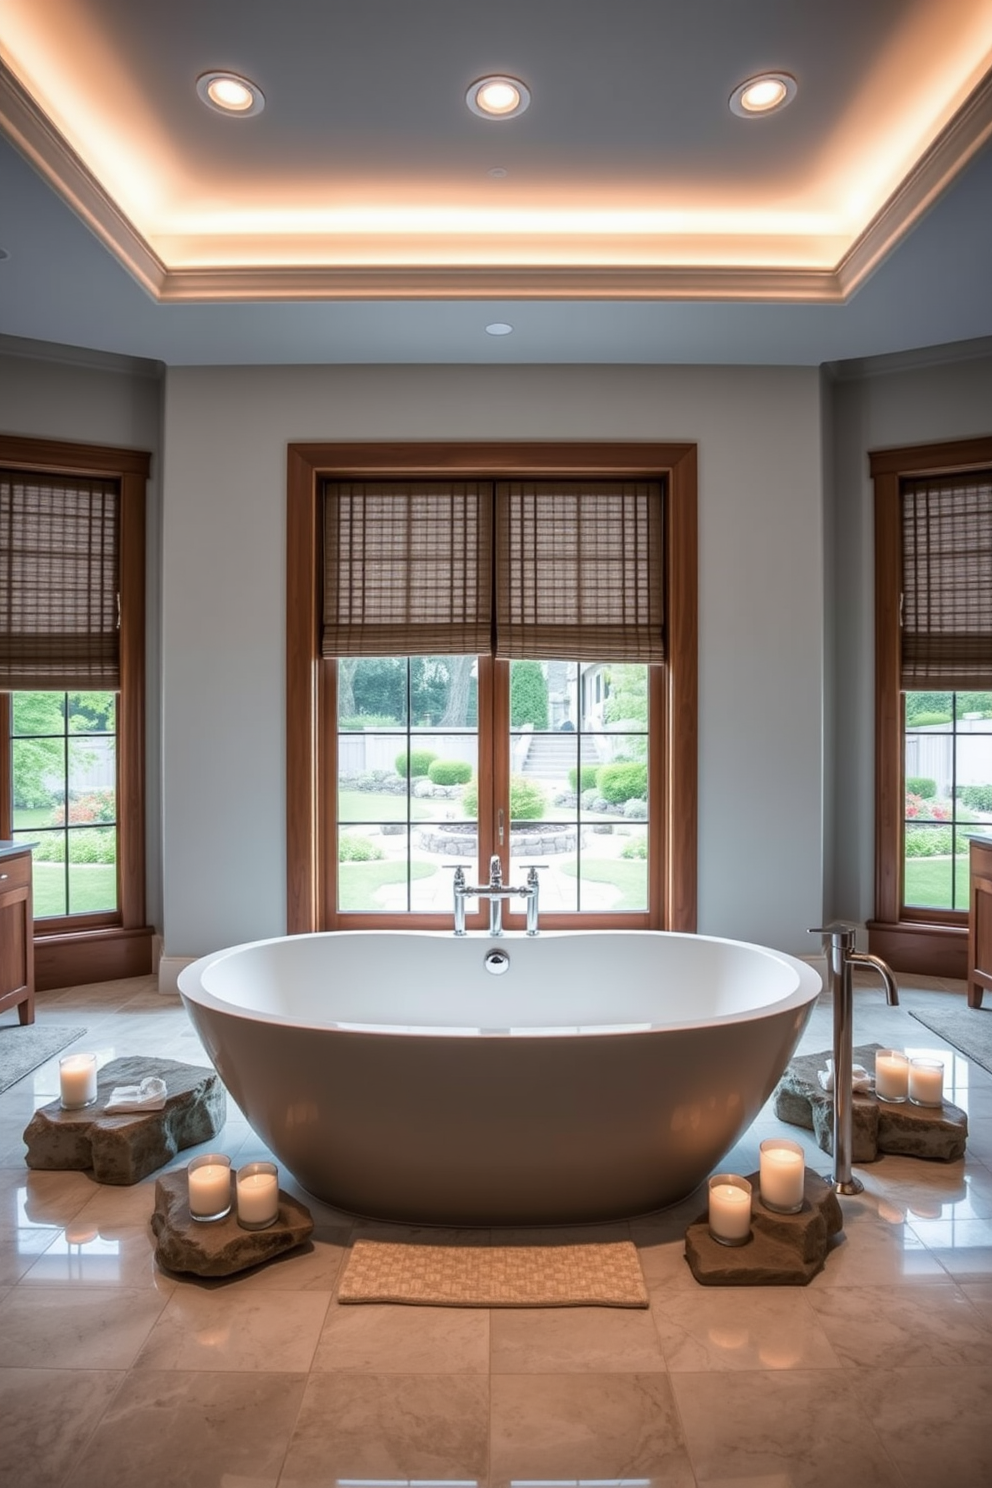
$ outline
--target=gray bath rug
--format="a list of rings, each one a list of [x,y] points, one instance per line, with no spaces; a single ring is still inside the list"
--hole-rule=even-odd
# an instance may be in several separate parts
[[[937,1034],[960,1052],[992,1074],[992,1008],[980,1008],[958,1007],[946,1010],[941,1009],[933,1010],[929,1007],[921,1011],[908,1009],[913,1017],[931,1031]]]
[[[645,1308],[650,1304],[636,1249],[631,1241],[537,1246],[487,1244],[455,1246],[358,1240],[354,1245],[339,1288],[338,1303],[391,1303],[478,1308],[599,1306]]]
[[[86,1028],[72,1028],[49,1025],[15,1025],[0,1027],[0,1092],[4,1091],[85,1033]]]

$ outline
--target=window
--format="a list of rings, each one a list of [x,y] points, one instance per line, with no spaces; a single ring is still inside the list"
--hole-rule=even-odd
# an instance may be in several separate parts
[[[968,836],[992,831],[992,584],[992,439],[953,444],[882,452],[871,457],[876,519],[876,917],[870,924],[872,948],[902,969],[965,977],[968,895]]]
[[[6,437],[0,439],[0,777],[0,837],[34,842],[35,964],[39,988],[133,974],[151,969],[151,932],[144,922],[144,505],[149,456],[135,452]]]
[[[695,452],[692,446],[297,446],[289,458],[288,803],[289,930],[389,923],[442,927],[451,921],[451,874],[441,869],[456,862],[484,874],[491,853],[502,855],[505,879],[515,882],[529,863],[555,860],[542,874],[542,922],[695,928]],[[417,502],[446,503],[443,520],[418,525]],[[577,512],[589,531],[582,558],[575,537]],[[402,495],[384,520],[381,508]]]

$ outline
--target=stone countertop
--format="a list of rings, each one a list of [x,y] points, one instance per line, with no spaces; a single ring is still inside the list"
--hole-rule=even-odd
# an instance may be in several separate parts
[[[29,850],[38,845],[37,842],[28,842],[20,840],[4,840],[0,839],[0,858],[9,856]]]

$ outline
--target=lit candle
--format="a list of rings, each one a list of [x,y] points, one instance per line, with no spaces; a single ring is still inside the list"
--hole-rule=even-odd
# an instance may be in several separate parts
[[[709,1206],[708,1217],[710,1233],[714,1239],[725,1245],[742,1245],[749,1239],[751,1224],[751,1185],[740,1176],[731,1174],[717,1174],[709,1179]]]
[[[923,1106],[941,1106],[943,1097],[943,1065],[941,1061],[925,1059],[911,1059],[909,1066],[909,1098],[912,1103]]]
[[[80,1109],[92,1104],[97,1099],[97,1074],[96,1055],[91,1053],[78,1053],[61,1057],[59,1069],[61,1106],[65,1109]]]
[[[760,1143],[760,1199],[765,1206],[778,1212],[795,1213],[802,1209],[805,1183],[805,1157],[801,1145],[786,1139],[770,1138]]]
[[[278,1176],[275,1164],[267,1162],[258,1162],[245,1165],[238,1172],[236,1182],[237,1214],[239,1223],[244,1228],[264,1228],[274,1223],[278,1216]]]
[[[222,1218],[229,1213],[231,1205],[230,1158],[221,1154],[208,1154],[195,1159],[189,1164],[188,1171],[189,1205],[191,1217],[197,1220],[209,1220]]]
[[[901,1103],[906,1100],[908,1092],[909,1070],[909,1060],[904,1052],[893,1050],[879,1050],[875,1056],[875,1095],[882,1101],[893,1103]]]

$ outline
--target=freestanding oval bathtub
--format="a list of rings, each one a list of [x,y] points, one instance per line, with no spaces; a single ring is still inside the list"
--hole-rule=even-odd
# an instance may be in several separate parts
[[[627,1216],[666,1207],[698,1186],[752,1121],[788,1064],[821,985],[816,971],[797,959],[748,943],[666,932],[551,932],[534,937],[362,931],[322,933],[258,941],[205,956],[180,973],[179,990],[210,1058],[252,1127],[308,1192],[346,1210],[387,1219],[466,1225],[560,1223]],[[505,974],[490,975],[484,960],[495,949],[509,956]]]

